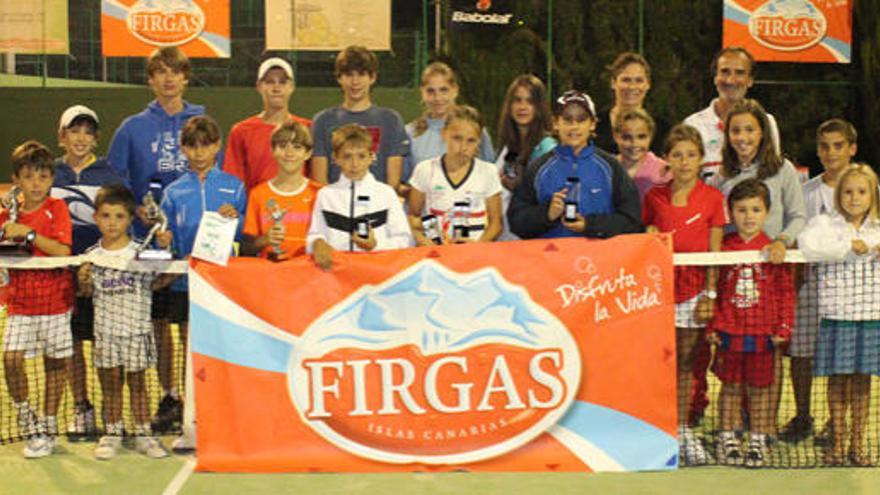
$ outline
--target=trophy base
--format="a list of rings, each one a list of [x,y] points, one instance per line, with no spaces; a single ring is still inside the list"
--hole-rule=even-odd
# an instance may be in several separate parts
[[[279,252],[271,251],[268,255],[267,259],[274,262],[278,262],[286,260],[291,258],[290,254],[286,252]]]
[[[166,250],[155,250],[150,249],[141,251],[137,255],[136,259],[143,261],[168,261],[173,259],[173,256],[171,252]]]
[[[22,244],[8,241],[0,242],[0,257],[22,257],[31,256],[32,254],[31,250]]]

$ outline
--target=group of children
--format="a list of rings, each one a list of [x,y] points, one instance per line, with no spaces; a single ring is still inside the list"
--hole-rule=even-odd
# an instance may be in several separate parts
[[[705,183],[700,175],[706,152],[701,133],[685,123],[672,128],[665,140],[663,160],[649,152],[656,125],[644,109],[625,109],[617,114],[612,131],[620,154],[611,155],[594,144],[598,115],[590,95],[572,89],[555,100],[551,113],[543,83],[533,76],[519,76],[509,87],[499,125],[500,151],[491,163],[491,143],[476,109],[456,103],[458,82],[449,66],[432,63],[421,79],[425,114],[404,129],[397,112],[372,105],[369,93],[377,71],[375,55],[361,47],[349,47],[337,57],[336,75],[343,93],[343,105],[319,113],[312,124],[287,113],[286,102],[293,90],[290,66],[278,57],[260,66],[257,87],[264,99],[264,113],[234,127],[221,171],[221,129],[202,109],[180,99],[190,73],[175,49],[162,49],[148,62],[148,80],[157,98],[144,113],[124,122],[111,145],[110,164],[93,156],[99,117],[87,107],[75,106],[63,113],[58,134],[65,153],[57,167],[50,152],[37,142],[27,142],[13,152],[13,179],[23,193],[18,219],[3,224],[6,237],[23,241],[35,256],[88,255],[132,259],[140,246],[131,235],[142,234],[153,221],[137,203],[157,191],[169,228],[156,234],[156,244],[182,259],[190,255],[201,217],[209,210],[239,221],[240,254],[277,260],[309,254],[320,268],[332,270],[335,251],[365,252],[427,245],[543,237],[605,238],[644,230],[671,234],[675,252],[762,250],[770,262],[710,268],[677,267],[675,292],[679,427],[683,463],[706,464],[709,454],[687,420],[694,396],[692,375],[705,375],[709,343],[716,348],[712,370],[723,383],[719,397],[721,425],[715,455],[721,464],[763,466],[771,436],[775,438],[782,351],[790,340],[806,340],[792,365],[798,408],[797,425],[810,421],[809,400],[802,411],[803,379],[828,374],[832,433],[826,463],[870,464],[863,445],[871,374],[880,374],[880,316],[875,309],[841,310],[856,297],[865,308],[880,308],[880,299],[854,276],[876,268],[880,239],[876,177],[869,167],[849,164],[855,153],[855,130],[837,118],[818,128],[819,156],[827,171],[803,189],[792,164],[783,159],[774,145],[768,115],[755,100],[743,99],[726,112],[721,170]],[[186,342],[186,279],[143,274],[119,282],[120,272],[97,264],[83,264],[74,279],[63,272],[12,271],[8,329],[4,338],[6,377],[29,458],[51,455],[58,431],[57,410],[70,366],[75,378],[84,365],[81,341],[95,328],[93,357],[102,386],[104,431],[94,456],[109,460],[122,448],[122,382],[129,384],[136,450],[158,459],[168,453],[154,436],[167,424],[150,420],[144,371],[156,365],[165,393],[158,413],[179,409],[179,397],[171,381],[169,321],[181,322],[181,342]],[[796,243],[810,260],[834,261],[810,270],[803,289],[818,292],[822,310],[803,329],[792,269],[781,262]],[[29,405],[24,358],[44,346],[47,383],[42,416]],[[77,420],[95,422],[85,387],[73,379]],[[120,300],[137,309],[134,319],[120,324],[111,307]],[[93,200],[93,211],[78,211],[78,197]],[[38,289],[51,307],[33,308]],[[744,451],[735,431],[749,428]],[[853,414],[847,448],[846,410]],[[849,275],[850,286],[831,281]]]

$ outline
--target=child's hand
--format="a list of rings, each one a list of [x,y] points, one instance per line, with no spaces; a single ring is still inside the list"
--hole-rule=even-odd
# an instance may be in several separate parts
[[[226,218],[239,218],[239,213],[232,204],[227,203],[220,206],[217,211],[219,214]]]
[[[565,199],[567,192],[567,188],[563,188],[563,189],[554,193],[548,206],[547,217],[549,221],[553,222],[560,218],[564,212],[565,206]]]
[[[332,261],[333,249],[329,244],[322,240],[319,240],[314,243],[313,250],[313,258],[316,264],[323,270],[330,270],[332,267]]]
[[[771,335],[770,339],[774,346],[779,346],[786,343],[787,339],[784,337],[777,335]]]
[[[656,233],[660,233],[660,232],[659,228],[654,225],[650,225],[646,227],[646,233],[650,233],[652,234]]]
[[[365,251],[371,251],[375,248],[377,243],[374,235],[374,231],[372,226],[368,226],[368,238],[363,238],[353,233],[352,237],[354,244],[360,248]]]
[[[3,227],[4,234],[6,238],[11,239],[23,239],[30,231],[34,229],[26,225],[20,223],[12,222],[7,222]]]
[[[512,192],[520,182],[522,178],[521,174],[517,173],[516,177],[511,177],[502,171],[500,174],[500,180],[504,188]]]
[[[784,262],[786,250],[786,246],[781,240],[775,240],[763,248],[762,251],[767,257],[769,262],[775,264],[780,264]]]
[[[83,263],[79,268],[77,272],[77,276],[79,284],[85,286],[92,284],[92,271],[91,273],[92,263]]]
[[[158,246],[164,249],[168,248],[172,243],[173,239],[173,235],[170,231],[167,230],[163,231],[157,231],[154,237]]]
[[[852,250],[855,254],[860,255],[864,255],[868,253],[869,249],[867,245],[863,240],[859,239],[852,239]]]
[[[284,240],[286,231],[286,227],[281,223],[275,223],[267,233],[267,239],[269,244],[273,246],[277,246],[281,244]]]
[[[580,214],[576,214],[576,219],[570,222],[565,220],[563,217],[562,221],[562,225],[568,229],[576,233],[584,234],[587,224],[586,219]]]
[[[694,310],[694,314],[695,320],[699,323],[706,323],[712,319],[714,315],[714,311],[715,301],[711,299],[704,294],[700,298]]]

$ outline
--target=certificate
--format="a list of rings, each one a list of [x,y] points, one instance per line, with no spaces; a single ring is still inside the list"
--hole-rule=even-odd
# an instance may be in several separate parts
[[[202,217],[197,231],[192,253],[192,257],[218,264],[222,266],[226,266],[233,249],[233,245],[239,219],[225,217],[216,212],[205,212]]]

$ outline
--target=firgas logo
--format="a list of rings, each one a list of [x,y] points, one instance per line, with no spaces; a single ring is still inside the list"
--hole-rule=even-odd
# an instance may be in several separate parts
[[[466,274],[456,273],[431,260],[423,261],[378,286],[364,287],[325,313],[308,328],[292,354],[289,369],[289,392],[304,422],[327,440],[352,454],[384,462],[441,464],[473,462],[494,457],[522,446],[558,422],[571,404],[580,384],[581,363],[577,345],[566,328],[556,317],[533,301],[522,287],[511,284],[492,268]],[[413,315],[418,315],[418,323],[413,325]]]
[[[205,26],[205,15],[202,9],[193,0],[140,0],[129,9],[126,21],[129,31],[138,39],[149,44],[159,46],[174,46],[184,44],[198,37],[202,32]]]
[[[827,21],[823,13],[813,4],[807,0],[770,0],[754,11],[749,19],[749,29],[751,36],[761,44],[771,49],[783,51],[796,51],[808,48],[820,42],[825,36],[827,28]]]

